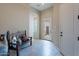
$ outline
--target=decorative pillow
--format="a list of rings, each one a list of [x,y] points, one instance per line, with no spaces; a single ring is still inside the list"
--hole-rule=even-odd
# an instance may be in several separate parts
[[[29,40],[27,37],[28,36],[22,35],[21,38],[22,42],[25,42]]]
[[[16,36],[13,36],[12,41],[13,44],[17,44],[17,40]],[[14,48],[16,48],[16,45],[13,45]]]
[[[0,41],[4,41],[4,36],[6,35],[2,34],[0,36]]]

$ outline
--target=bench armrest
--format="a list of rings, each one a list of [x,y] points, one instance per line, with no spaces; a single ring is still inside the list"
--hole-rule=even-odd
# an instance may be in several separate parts
[[[28,37],[28,38],[30,42],[30,47],[32,44],[32,37]]]

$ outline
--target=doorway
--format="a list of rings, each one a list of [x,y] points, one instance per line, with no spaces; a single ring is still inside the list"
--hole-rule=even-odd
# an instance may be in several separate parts
[[[42,31],[43,31],[42,35],[42,39],[49,40],[51,40],[51,31],[50,33],[51,27],[51,23],[50,19],[51,21],[50,17],[45,17],[47,18],[43,18],[42,25]]]
[[[39,39],[39,15],[36,13],[32,11],[30,14],[29,27],[29,36],[30,36],[34,39]]]

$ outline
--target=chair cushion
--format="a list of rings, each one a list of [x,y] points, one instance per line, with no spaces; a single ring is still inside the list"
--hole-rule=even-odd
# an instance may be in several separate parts
[[[4,36],[6,35],[2,34],[0,36],[0,41],[4,41]]]

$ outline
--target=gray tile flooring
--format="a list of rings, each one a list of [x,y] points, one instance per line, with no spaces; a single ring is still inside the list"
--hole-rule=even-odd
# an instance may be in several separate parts
[[[32,42],[32,46],[25,48],[19,51],[19,55],[22,56],[62,56],[62,55],[57,47],[55,46],[54,45],[52,42],[45,40],[35,40]],[[11,52],[14,53],[15,55],[15,52]]]

